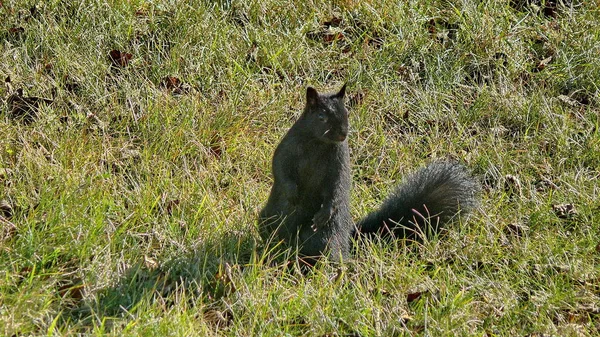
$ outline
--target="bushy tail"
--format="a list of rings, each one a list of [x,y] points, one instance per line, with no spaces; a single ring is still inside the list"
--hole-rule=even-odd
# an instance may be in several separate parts
[[[480,187],[463,166],[455,163],[441,161],[432,163],[407,177],[404,181],[384,202],[378,210],[369,214],[357,224],[358,233],[387,235],[392,234],[398,238],[413,238],[421,233],[435,233],[459,213],[465,215],[477,206],[478,201],[477,197]]]

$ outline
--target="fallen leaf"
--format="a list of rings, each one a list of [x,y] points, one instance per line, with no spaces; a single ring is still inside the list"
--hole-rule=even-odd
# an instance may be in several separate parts
[[[3,218],[9,219],[12,217],[13,213],[13,209],[11,205],[5,200],[0,200],[0,216],[5,217]]]
[[[345,40],[345,36],[338,26],[341,22],[341,19],[332,18],[331,20],[323,23],[318,29],[311,31],[307,32],[306,36],[310,39],[315,41],[320,42],[327,44],[332,44],[333,42]]]
[[[30,123],[37,117],[37,113],[39,108],[41,104],[49,104],[53,102],[52,100],[38,97],[27,97],[23,96],[23,91],[20,87],[16,92],[10,95],[6,100],[8,108],[8,115],[10,118],[22,120],[25,124]]]
[[[189,92],[189,86],[182,82],[179,78],[172,76],[167,76],[163,78],[159,84],[159,87],[164,90],[170,91],[172,94],[179,95]]]
[[[58,291],[59,295],[63,298],[67,297],[78,301],[83,299],[83,295],[84,287],[83,283],[80,278],[76,278],[63,282],[58,287]]]
[[[178,207],[180,203],[180,199],[174,199],[176,200],[171,200],[167,202],[166,201],[165,208],[166,212],[170,215],[172,215],[174,209]]]
[[[427,23],[426,27],[429,33],[431,38],[435,39],[439,42],[443,43],[449,40],[455,40],[456,38],[459,27],[459,24],[455,23],[450,23],[444,19],[438,18],[431,18]]]
[[[214,134],[213,134],[210,140],[209,147],[209,155],[212,156],[217,157],[215,158],[220,159],[222,154],[222,148],[221,143],[223,142],[223,138],[217,133],[216,133]]]
[[[328,44],[330,44],[337,41],[341,41],[345,39],[345,37],[343,33],[341,32],[328,32],[323,35],[323,41]]]
[[[419,299],[423,294],[423,292],[418,291],[416,292],[410,293],[406,295],[407,303],[411,303]]]
[[[573,203],[569,203],[567,204],[558,204],[552,205],[553,212],[560,218],[563,219],[569,219],[573,217],[578,213]]]
[[[149,257],[146,255],[144,255],[144,264],[149,270],[153,270],[157,268],[158,268],[158,262],[153,258]]]
[[[505,228],[505,233],[508,234],[512,235],[516,237],[523,237],[526,232],[529,231],[529,227],[525,225],[517,223],[509,223]]]
[[[110,51],[109,55],[109,59],[111,62],[112,66],[117,67],[123,68],[127,66],[132,58],[133,56],[132,54],[124,52],[115,49]]]
[[[51,74],[54,68],[52,63],[48,62],[49,63],[45,63],[43,67],[43,72],[47,74]]]
[[[553,57],[551,56],[548,57],[540,61],[537,66],[537,71],[540,71],[546,68],[546,67],[553,59]]]
[[[366,96],[364,91],[360,90],[358,90],[349,95],[348,105],[349,107],[353,107],[359,105],[363,102],[365,96]]]
[[[161,81],[160,86],[166,89],[172,90],[173,89],[181,86],[181,81],[178,77],[166,76],[168,77],[164,77]]]
[[[522,186],[520,181],[517,176],[511,175],[509,174],[505,176],[505,182],[504,186],[505,190],[509,195],[509,196],[513,196],[514,194],[518,194],[520,197],[522,194]]]
[[[78,81],[71,77],[67,75],[63,76],[63,81],[65,90],[71,93],[76,93],[80,91],[81,90],[81,86]]]
[[[233,316],[231,312],[227,310],[224,311],[212,309],[209,309],[203,313],[203,317],[206,322],[215,328],[224,328],[231,324],[233,320]]]
[[[324,22],[323,21],[323,26],[327,27],[325,28],[334,27],[339,27],[342,21],[342,18],[338,16],[333,16],[332,18]]]
[[[17,230],[17,226],[13,223],[7,219],[0,215],[0,241],[2,241],[7,240],[11,238],[16,234]]]
[[[8,32],[13,35],[17,36],[24,33],[25,31],[26,30],[22,27],[12,27],[10,28],[9,28]]]

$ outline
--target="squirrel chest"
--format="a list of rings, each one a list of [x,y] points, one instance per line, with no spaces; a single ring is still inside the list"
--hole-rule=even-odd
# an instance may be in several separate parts
[[[305,200],[311,199],[320,204],[320,197],[324,189],[329,189],[336,188],[331,184],[335,181],[338,181],[338,175],[345,174],[345,170],[341,169],[343,163],[344,151],[347,151],[347,144],[332,145],[310,146],[312,144],[303,144],[298,146],[296,161],[297,176],[299,177],[298,184],[299,192],[306,197]]]

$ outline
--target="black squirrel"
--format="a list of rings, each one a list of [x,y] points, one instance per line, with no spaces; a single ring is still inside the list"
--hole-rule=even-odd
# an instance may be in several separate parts
[[[337,93],[321,94],[311,87],[306,90],[306,104],[303,112],[276,148],[272,162],[274,181],[268,201],[259,216],[259,229],[264,240],[283,241],[284,247],[297,248],[299,256],[311,266],[320,257],[327,254],[334,261],[349,258],[353,236],[368,235],[392,236],[399,238],[409,238],[422,233],[436,232],[459,213],[466,214],[476,206],[479,186],[462,165],[445,161],[434,162],[412,174],[392,193],[378,210],[369,214],[355,225],[351,218],[349,203],[350,199],[351,179],[349,151],[347,138],[349,129],[348,114],[344,104],[346,84]]]

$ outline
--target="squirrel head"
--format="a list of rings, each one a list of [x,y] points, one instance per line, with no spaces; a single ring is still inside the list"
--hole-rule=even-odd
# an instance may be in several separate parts
[[[323,94],[319,94],[315,88],[308,87],[306,93],[306,106],[304,110],[304,117],[312,129],[309,131],[318,139],[324,142],[336,144],[344,142],[347,138],[349,126],[348,117],[348,112],[345,107],[344,100],[346,85],[346,83],[337,93]]]

